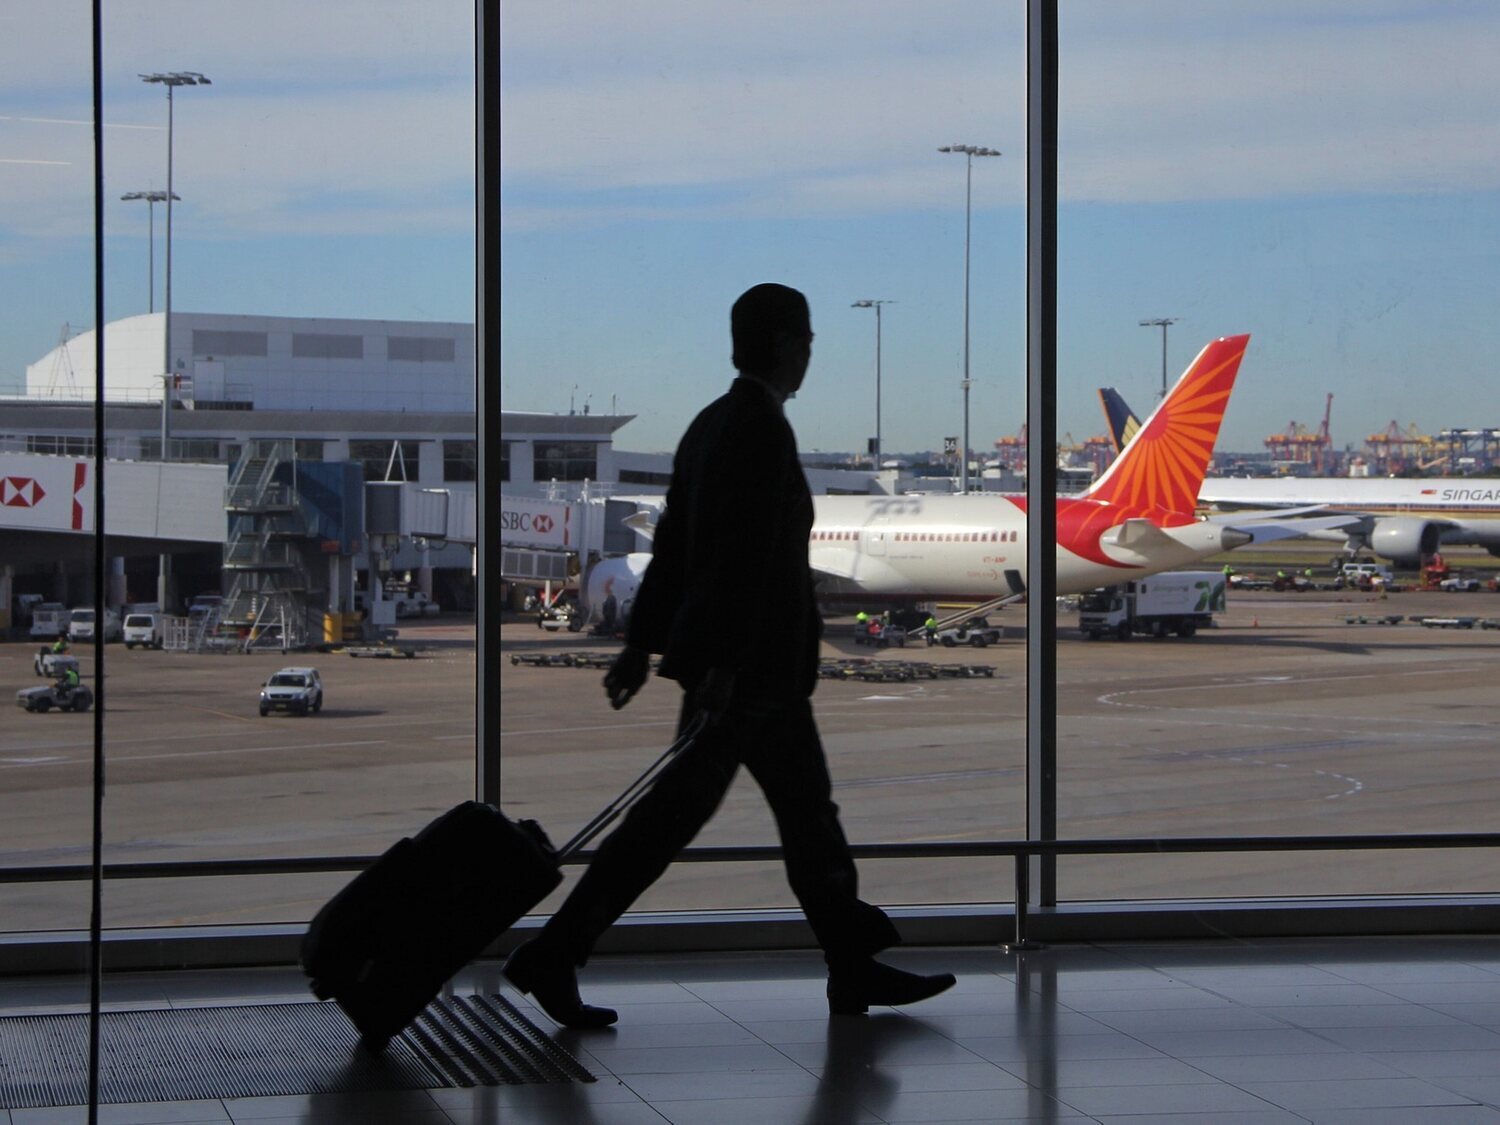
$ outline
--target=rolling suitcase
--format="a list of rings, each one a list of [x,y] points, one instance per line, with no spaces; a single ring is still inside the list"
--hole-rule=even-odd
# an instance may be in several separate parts
[[[693,724],[631,785],[558,850],[534,820],[513,821],[492,805],[468,800],[443,814],[415,836],[398,841],[323,907],[313,919],[301,943],[300,958],[312,991],[320,999],[334,999],[359,1030],[365,1047],[377,1051],[421,1013],[448,980],[561,882],[560,864],[605,829],[647,791],[666,764],[691,742],[703,724]]]

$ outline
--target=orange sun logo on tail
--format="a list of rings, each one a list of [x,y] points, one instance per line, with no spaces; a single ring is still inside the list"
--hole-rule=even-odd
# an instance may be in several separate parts
[[[1102,477],[1085,493],[1086,498],[1127,509],[1131,515],[1164,512],[1191,519],[1249,335],[1223,337],[1208,344]]]

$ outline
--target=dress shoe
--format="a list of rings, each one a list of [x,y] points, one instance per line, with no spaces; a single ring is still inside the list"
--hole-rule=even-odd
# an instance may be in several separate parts
[[[534,940],[516,949],[506,961],[502,973],[519,991],[530,996],[552,1020],[563,1026],[578,1029],[598,1029],[614,1024],[619,1014],[613,1009],[588,1005],[581,1002],[574,967],[549,955]]]
[[[902,1006],[926,999],[945,991],[957,982],[953,974],[920,975],[897,969],[869,958],[849,966],[841,966],[830,971],[827,991],[830,1013],[836,1015],[854,1015],[866,1013],[870,1006]]]

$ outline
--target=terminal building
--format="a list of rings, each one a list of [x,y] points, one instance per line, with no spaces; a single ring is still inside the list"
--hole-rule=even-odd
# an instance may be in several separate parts
[[[357,575],[370,569],[371,548],[362,499],[349,480],[401,484],[405,492],[441,492],[452,525],[429,537],[381,535],[373,545],[377,572],[410,580],[448,609],[473,605],[474,490],[478,471],[473,329],[471,324],[173,313],[169,348],[164,313],[112,321],[104,328],[105,468],[110,600],[119,604],[162,601],[171,609],[202,593],[228,593],[235,586],[293,591],[311,613],[352,609]],[[72,482],[94,456],[95,332],[71,337],[26,369],[26,395],[0,401],[0,449],[6,481],[24,482],[0,508],[0,608],[26,592],[74,606],[90,598],[93,518],[76,527]],[[166,591],[158,585],[161,555],[172,558]],[[286,488],[298,489],[288,508]],[[63,490],[42,483],[66,480]]]

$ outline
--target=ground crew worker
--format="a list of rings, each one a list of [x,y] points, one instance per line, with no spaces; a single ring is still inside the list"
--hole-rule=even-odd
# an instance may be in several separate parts
[[[929,615],[924,622],[924,626],[927,645],[932,647],[936,642],[936,620],[933,616]]]
[[[854,630],[856,638],[862,638],[868,635],[869,614],[862,610],[856,613]]]
[[[59,634],[51,648],[52,654],[62,654],[67,652],[69,646],[65,635]]]

